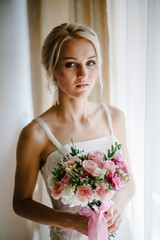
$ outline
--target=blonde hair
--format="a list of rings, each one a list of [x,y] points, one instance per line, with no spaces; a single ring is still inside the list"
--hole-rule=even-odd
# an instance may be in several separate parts
[[[97,57],[98,69],[99,71],[98,75],[97,80],[99,86],[100,94],[101,94],[103,86],[102,81],[101,70],[102,58],[101,54],[100,45],[97,35],[93,30],[84,25],[80,24],[70,24],[64,23],[60,25],[53,28],[46,38],[42,47],[42,63],[50,79],[51,78],[52,78],[57,62],[58,61],[62,45],[66,41],[73,38],[82,38],[90,41],[93,45],[95,49]]]

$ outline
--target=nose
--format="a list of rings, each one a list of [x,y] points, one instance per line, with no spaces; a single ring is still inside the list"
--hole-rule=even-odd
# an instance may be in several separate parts
[[[83,79],[86,80],[88,76],[88,71],[86,66],[84,65],[80,65],[77,70],[77,75],[79,79]]]

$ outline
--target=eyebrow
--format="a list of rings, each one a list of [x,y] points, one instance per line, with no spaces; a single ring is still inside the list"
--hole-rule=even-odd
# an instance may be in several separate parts
[[[61,60],[64,60],[72,59],[75,60],[79,60],[77,58],[73,57],[66,57]],[[89,56],[88,60],[94,58],[98,57],[95,55],[90,57]]]

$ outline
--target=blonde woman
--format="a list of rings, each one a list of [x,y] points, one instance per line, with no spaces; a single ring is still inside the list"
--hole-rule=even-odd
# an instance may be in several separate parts
[[[72,138],[77,147],[86,151],[103,150],[112,145],[117,140],[123,145],[124,153],[129,164],[127,149],[125,123],[124,115],[119,109],[105,104],[92,102],[88,100],[92,93],[93,87],[97,84],[100,93],[102,89],[101,70],[101,57],[99,41],[96,34],[86,26],[77,24],[69,24],[65,23],[58,26],[51,31],[44,42],[42,50],[42,63],[47,73],[49,78],[55,84],[55,89],[56,103],[48,110],[28,124],[22,131],[19,138],[17,149],[17,164],[15,180],[15,187],[13,201],[13,207],[15,212],[22,217],[44,224],[51,226],[50,231],[50,235],[51,239],[69,239],[73,240],[88,239],[87,235],[88,231],[88,218],[79,214],[80,207],[70,207],[62,203],[61,200],[54,200],[48,187],[47,182],[48,175],[61,159],[61,156],[53,145],[53,143],[58,146],[65,155],[70,147],[70,139]],[[131,239],[130,231],[126,220],[121,224],[125,207],[132,196],[134,191],[134,185],[132,177],[125,189],[116,194],[112,200],[114,203],[107,213],[106,217],[108,225],[109,233],[113,233],[117,231],[117,240]],[[51,208],[35,201],[32,197],[36,184],[39,171],[40,171],[44,179],[53,207]]]

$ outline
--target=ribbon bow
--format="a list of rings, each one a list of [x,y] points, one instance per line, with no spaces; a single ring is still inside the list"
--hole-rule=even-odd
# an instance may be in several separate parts
[[[107,201],[101,204],[100,208],[96,207],[98,206],[93,206],[94,210],[93,210],[87,206],[83,207],[79,212],[79,214],[85,216],[89,217],[88,226],[88,240],[107,240],[108,238],[108,230],[106,218],[104,217],[104,213],[109,209],[112,204],[112,202],[109,198]]]

